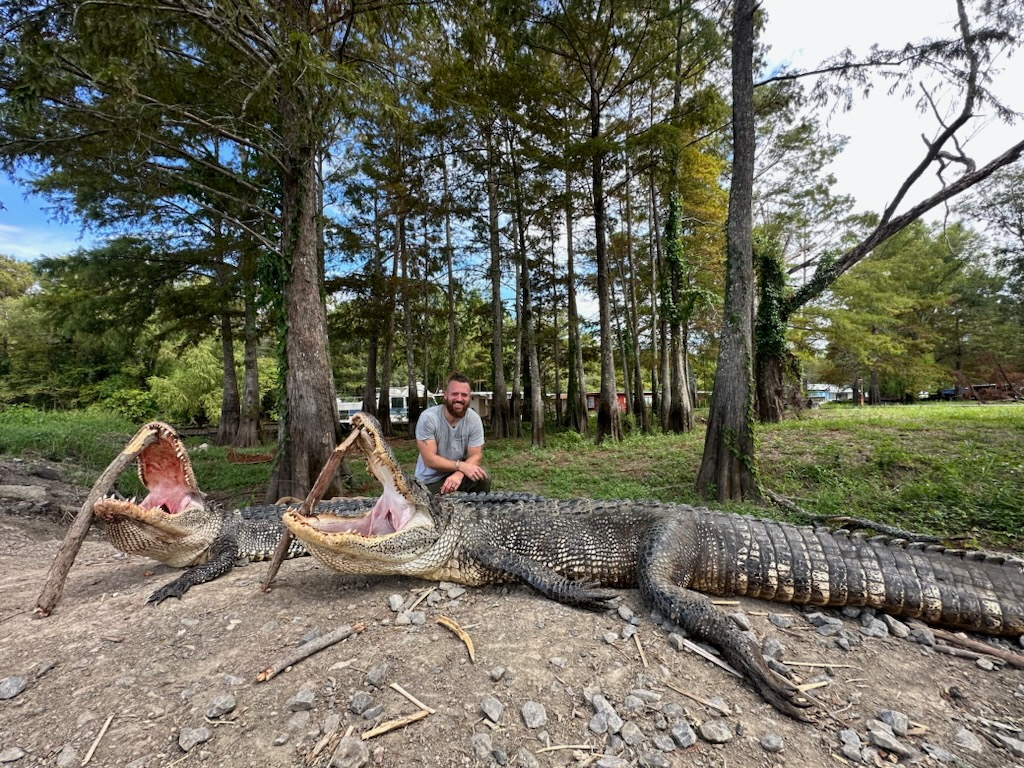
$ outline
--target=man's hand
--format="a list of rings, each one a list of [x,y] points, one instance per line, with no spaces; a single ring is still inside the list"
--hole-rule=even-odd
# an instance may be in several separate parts
[[[480,466],[461,460],[458,464],[459,469],[453,472],[445,478],[439,490],[440,494],[445,494],[457,491],[461,484],[464,477],[472,481],[477,481],[487,477],[487,472]]]

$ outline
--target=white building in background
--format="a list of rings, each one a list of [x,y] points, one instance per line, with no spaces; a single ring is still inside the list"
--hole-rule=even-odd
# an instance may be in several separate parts
[[[408,386],[389,387],[390,416],[392,424],[408,424]],[[339,418],[342,423],[350,423],[351,416],[363,409],[362,400],[343,400],[337,397],[337,403]],[[424,384],[417,382],[416,387],[417,397],[422,398],[427,397],[427,389]],[[381,391],[379,388],[375,393],[375,398],[379,403]],[[428,406],[434,403],[429,401]]]

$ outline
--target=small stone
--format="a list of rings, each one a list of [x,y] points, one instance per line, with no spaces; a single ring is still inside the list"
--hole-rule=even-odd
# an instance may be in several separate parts
[[[568,664],[568,660],[564,657],[553,657],[548,659],[549,663],[563,670]]]
[[[212,731],[207,727],[192,728],[184,727],[179,732],[178,744],[181,750],[186,753],[192,750],[196,746],[209,740],[212,736]]]
[[[749,618],[744,612],[734,612],[729,614],[728,613],[730,619],[738,626],[741,631],[751,631],[751,626]]]
[[[607,712],[596,712],[591,718],[588,724],[588,730],[597,735],[602,735],[608,732],[609,716]]]
[[[668,636],[668,643],[675,651],[682,651],[686,646],[684,636],[676,632],[671,632]]]
[[[783,738],[779,734],[772,732],[767,732],[760,738],[760,744],[765,751],[771,753],[777,753],[783,750],[784,746]]]
[[[624,709],[628,712],[638,712],[643,710],[646,705],[644,701],[638,697],[631,694],[625,697],[623,704]]]
[[[644,734],[637,724],[632,721],[626,721],[623,726],[620,732],[620,736],[627,745],[634,747],[644,742],[646,738]]]
[[[976,665],[983,670],[988,671],[992,671],[995,669],[995,665],[992,659],[988,657],[981,657],[976,660]]]
[[[887,614],[881,614],[881,619],[886,625],[891,635],[898,638],[907,638],[910,634],[910,628],[903,622]]]
[[[521,706],[521,712],[524,723],[527,728],[533,729],[541,727],[545,725],[547,721],[546,711],[543,705],[537,702],[527,701]]]
[[[818,634],[827,637],[832,637],[841,634],[843,628],[841,624],[825,623],[824,624],[816,625]]]
[[[386,662],[382,662],[371,667],[364,678],[365,683],[376,688],[383,687],[385,679],[390,669],[390,665]]]
[[[596,694],[591,698],[591,703],[594,708],[596,713],[605,715],[606,730],[610,733],[619,733],[623,726],[624,722],[607,699],[602,694]]]
[[[721,718],[712,718],[700,724],[697,729],[701,738],[710,743],[716,744],[725,743],[732,739],[734,735],[732,730],[727,722]]]
[[[490,670],[489,675],[490,679],[494,682],[499,682],[504,676],[507,670],[503,667],[496,667]]]
[[[281,746],[285,745],[290,740],[291,734],[284,732],[277,735],[272,742],[273,746]]]
[[[871,618],[868,624],[860,626],[860,633],[868,637],[881,638],[888,637],[889,633],[888,628],[883,621],[876,618]]]
[[[15,697],[24,691],[27,686],[27,678],[19,676],[10,676],[0,681],[0,700],[8,700]]]
[[[631,624],[627,624],[622,627],[621,635],[624,640],[628,640],[632,638],[640,630],[635,625]]]
[[[485,732],[471,734],[470,743],[474,754],[478,760],[485,763],[489,763],[493,746],[490,734]]]
[[[218,719],[231,712],[236,708],[237,704],[235,697],[229,693],[218,695],[211,701],[206,710],[205,714],[208,719]]]
[[[841,610],[841,612],[845,617],[853,619],[854,618],[858,618],[861,614],[861,608],[857,606],[844,606]]]
[[[363,720],[372,721],[379,717],[384,712],[385,705],[381,703],[370,707],[362,713]]]
[[[357,715],[362,714],[372,705],[373,701],[372,697],[367,691],[357,691],[352,697],[349,704],[350,711]]]
[[[768,637],[763,641],[761,651],[763,656],[780,661],[784,658],[785,648],[775,637]]]
[[[670,734],[674,742],[681,748],[687,748],[693,745],[697,742],[697,735],[691,725],[687,722],[681,722],[671,728]]]
[[[405,601],[402,595],[398,594],[393,594],[388,597],[388,607],[392,612],[397,613],[400,611]]]
[[[230,674],[225,674],[223,677],[224,684],[230,687],[238,687],[246,684],[247,681],[242,677]]]
[[[805,617],[808,622],[814,626],[819,627],[830,625],[842,625],[842,620],[837,617],[827,615],[820,612],[807,613]]]
[[[970,751],[979,753],[983,751],[983,745],[976,735],[966,727],[958,726],[955,730],[953,736],[954,743],[959,746]]]
[[[630,764],[628,761],[613,755],[603,755],[595,764],[597,768],[629,768]]]
[[[394,621],[396,626],[409,626],[412,624],[411,613],[408,611],[401,611],[396,617]]]
[[[520,746],[515,753],[515,764],[524,768],[540,768],[540,764],[536,757],[524,746]]]
[[[370,750],[366,743],[357,737],[350,736],[342,739],[332,756],[328,768],[360,768],[370,764],[371,758]]]
[[[295,712],[289,720],[286,726],[286,730],[292,733],[299,733],[304,731],[308,728],[311,718],[311,713],[306,710]]]
[[[1017,758],[1024,758],[1024,741],[996,732],[994,735],[997,741],[1006,749]]]
[[[449,600],[454,600],[460,597],[466,593],[466,588],[460,585],[456,585],[445,592]]]
[[[868,739],[871,744],[901,757],[909,757],[915,754],[915,750],[899,741],[895,735],[878,730],[873,730],[868,732]]]
[[[288,706],[290,710],[294,712],[312,710],[315,695],[314,690],[307,688],[303,688],[289,701]]]
[[[487,718],[494,723],[498,723],[503,713],[503,706],[501,702],[493,696],[487,695],[481,701],[481,709]]]
[[[424,611],[409,611],[408,614],[409,619],[412,625],[417,626],[421,626],[425,624],[426,620],[426,615]]]
[[[614,632],[605,632],[603,638],[605,643],[611,645],[615,643],[619,640],[619,635]]]
[[[57,757],[56,762],[57,768],[70,768],[76,766],[80,763],[77,752],[71,743],[67,743],[63,747]]]
[[[671,752],[677,749],[676,743],[670,736],[660,732],[653,737],[652,742],[656,748],[663,752]]]
[[[907,715],[901,712],[892,710],[883,710],[879,712],[878,719],[891,727],[893,734],[899,737],[906,737],[909,726],[909,719]]]
[[[949,751],[937,745],[928,742],[924,742],[921,747],[925,753],[938,762],[946,764],[953,764],[957,762],[957,758]]]
[[[619,616],[623,620],[628,622],[633,618],[634,614],[632,610],[627,605],[623,604],[619,604],[616,609]]]
[[[773,625],[786,630],[792,626],[793,620],[791,617],[777,613],[768,613],[768,619]]]
[[[925,627],[914,627],[910,632],[910,637],[917,641],[919,644],[931,647],[936,646],[936,640],[933,632],[929,629]]]
[[[644,702],[650,704],[660,702],[662,699],[662,695],[658,692],[646,689],[633,689],[629,695],[640,699]]]

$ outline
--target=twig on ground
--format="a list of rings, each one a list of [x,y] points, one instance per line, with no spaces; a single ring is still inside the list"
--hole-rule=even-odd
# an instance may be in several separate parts
[[[106,733],[115,715],[111,713],[106,720],[82,761],[83,768],[89,763],[100,742]]]
[[[677,693],[683,696],[699,703],[725,716],[729,716],[733,714],[729,708],[718,705],[691,693],[687,692],[676,686],[670,683],[666,683],[666,686]]]
[[[447,628],[453,632],[463,641],[467,648],[471,662],[475,663],[475,651],[472,639],[453,619],[445,616],[441,616],[437,618],[437,623]]]
[[[710,653],[688,639],[684,638],[682,640],[684,647],[739,678],[743,680],[743,675],[726,662]]]
[[[536,754],[558,751],[569,750],[585,750],[592,751],[596,748],[592,745],[586,744],[577,744],[575,745],[552,745],[535,750]]]
[[[649,666],[645,653],[638,634],[634,634],[633,637],[636,646],[639,653],[642,665],[646,670]]]
[[[348,449],[359,437],[362,430],[358,428],[354,428],[343,442],[335,447],[301,506],[298,513],[304,516],[311,515],[316,506],[322,499],[323,495],[330,484]],[[268,567],[268,571],[261,585],[262,592],[269,591],[270,586],[288,551],[292,537],[291,531],[283,526],[280,540]]]
[[[1024,669],[1024,655],[992,646],[985,643],[961,636],[955,633],[935,628],[930,628],[935,637],[944,640],[948,643],[999,659],[1016,668]]]
[[[330,646],[355,634],[361,633],[365,628],[365,624],[358,623],[351,626],[344,625],[327,634],[306,643],[291,650],[286,654],[259,672],[256,677],[256,682],[264,682],[275,676],[288,667]]]
[[[96,502],[108,494],[116,479],[147,446],[158,440],[157,428],[147,425],[140,429],[100,476],[92,488],[58,549],[47,575],[42,592],[36,602],[34,614],[40,617],[49,616],[60,599],[67,576],[87,534],[93,518],[93,508]]]
[[[391,683],[390,687],[410,701],[413,704],[422,710],[426,710],[431,714],[435,713],[436,710],[428,706],[423,703],[397,683]]]
[[[385,722],[380,725],[361,734],[361,740],[367,740],[391,731],[398,729],[429,716],[431,713],[428,709],[423,709],[401,718]]]

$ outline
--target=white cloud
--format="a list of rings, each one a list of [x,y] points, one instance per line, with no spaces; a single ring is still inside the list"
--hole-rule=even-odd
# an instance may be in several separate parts
[[[0,224],[0,254],[12,257],[20,261],[32,261],[43,256],[58,256],[72,252],[82,247],[89,247],[90,237],[77,237],[74,230],[59,226],[45,227],[21,227],[8,224]]]

